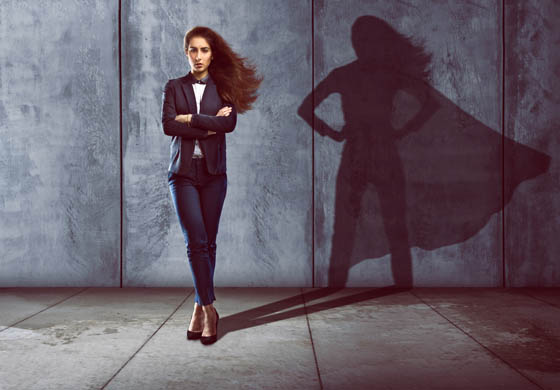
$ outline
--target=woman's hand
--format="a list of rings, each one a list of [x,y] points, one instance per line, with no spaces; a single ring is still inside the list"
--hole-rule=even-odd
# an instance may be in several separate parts
[[[232,108],[228,106],[224,106],[217,112],[216,116],[229,116],[232,110]],[[208,135],[212,135],[217,133],[216,132],[208,130]]]
[[[190,123],[192,116],[191,114],[180,114],[182,115],[177,115],[175,118],[175,120],[181,122],[181,123],[185,123],[190,125]]]
[[[228,106],[224,106],[226,107],[222,107],[217,113],[216,116],[229,116],[229,115],[231,112],[232,108]],[[208,130],[208,135],[212,135],[217,133],[216,132]]]
[[[192,117],[192,114],[184,114],[180,115],[176,115],[175,120],[181,122],[181,123],[185,123],[190,126],[191,121]],[[217,112],[216,116],[229,116],[232,110],[232,107],[226,106],[224,106]],[[208,135],[212,135],[216,134],[216,132],[208,130]]]
[[[232,108],[228,106],[224,106],[217,112],[216,116],[229,116],[232,110]]]
[[[189,126],[190,126],[192,117],[192,114],[183,114],[179,115],[176,115],[175,120],[181,122],[181,123],[185,123]],[[216,134],[216,133],[212,131],[208,131],[207,134],[210,135]],[[224,112],[228,112],[225,116],[229,115],[229,112],[231,112],[231,107],[229,111],[225,110]],[[223,108],[218,112],[218,113],[222,112]],[[230,108],[228,107],[223,107],[226,108]]]

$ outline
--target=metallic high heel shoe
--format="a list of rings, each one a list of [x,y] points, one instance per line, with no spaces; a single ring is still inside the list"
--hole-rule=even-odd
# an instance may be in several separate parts
[[[202,336],[200,337],[201,343],[205,345],[209,345],[217,341],[218,328],[219,316],[217,311],[215,308],[216,318],[216,333],[215,335],[207,336]]]

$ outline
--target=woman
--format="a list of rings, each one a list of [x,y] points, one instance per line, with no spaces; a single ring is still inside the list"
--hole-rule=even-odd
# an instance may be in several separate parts
[[[246,63],[246,59],[235,53],[220,35],[209,28],[197,26],[188,31],[184,38],[184,48],[191,70],[187,75],[167,82],[164,88],[162,114],[163,133],[172,137],[170,149],[170,163],[168,171],[168,182],[175,208],[184,237],[195,289],[195,301],[193,314],[187,333],[187,339],[199,339],[205,345],[214,343],[217,339],[218,314],[213,305],[214,299],[213,279],[216,257],[216,237],[227,186],[226,163],[226,143],[225,134],[233,131],[236,125],[237,112],[242,113],[250,109],[257,97],[256,92],[262,79],[256,76],[255,67]]]

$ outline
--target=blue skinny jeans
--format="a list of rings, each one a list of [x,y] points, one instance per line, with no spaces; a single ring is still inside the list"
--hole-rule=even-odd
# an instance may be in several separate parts
[[[212,175],[207,171],[205,158],[193,158],[190,172],[185,176],[168,171],[168,183],[187,249],[187,253],[195,289],[195,302],[201,305],[208,305],[215,300],[213,280],[216,258],[216,239],[220,217],[227,189],[227,174]]]

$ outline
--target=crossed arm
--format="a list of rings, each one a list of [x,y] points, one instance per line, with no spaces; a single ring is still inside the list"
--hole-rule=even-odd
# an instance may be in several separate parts
[[[233,104],[226,105],[219,110],[215,116],[202,114],[177,114],[175,104],[175,93],[171,81],[167,81],[162,98],[162,122],[164,134],[170,136],[180,136],[184,138],[195,139],[204,139],[218,132],[223,133],[232,132],[236,124],[236,111]]]

